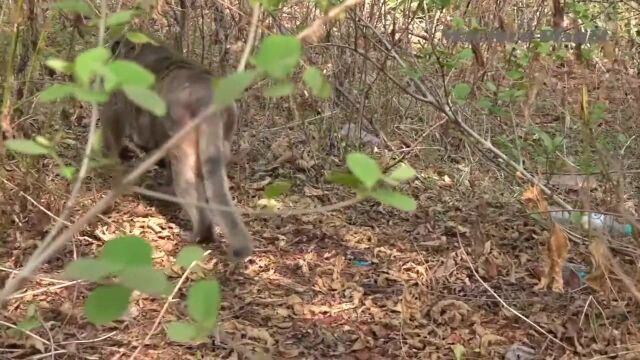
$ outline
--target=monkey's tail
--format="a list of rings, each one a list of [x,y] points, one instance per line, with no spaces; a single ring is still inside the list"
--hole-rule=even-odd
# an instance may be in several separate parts
[[[229,189],[229,185],[226,170],[226,162],[224,156],[224,129],[222,116],[227,116],[227,112],[222,110],[203,122],[198,130],[198,140],[199,152],[203,175],[203,181],[207,198],[212,207],[209,211],[212,216],[221,226],[230,243],[232,256],[239,260],[252,254],[252,241],[250,235],[234,205]],[[223,206],[225,209],[218,208]]]

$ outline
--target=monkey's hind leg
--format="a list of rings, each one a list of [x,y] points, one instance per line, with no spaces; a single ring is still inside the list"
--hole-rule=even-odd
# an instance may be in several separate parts
[[[205,208],[200,207],[195,205],[195,203],[207,203],[202,186],[201,182],[198,177],[199,161],[195,146],[191,146],[194,140],[188,137],[187,139],[170,151],[170,157],[173,186],[176,196],[183,201],[181,205],[191,220],[192,228],[191,240],[198,242],[208,242],[214,240],[213,227],[210,219]]]

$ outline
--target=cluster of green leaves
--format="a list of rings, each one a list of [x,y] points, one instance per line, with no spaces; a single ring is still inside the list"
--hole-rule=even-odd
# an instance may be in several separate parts
[[[72,63],[58,58],[47,59],[46,65],[60,73],[71,74],[75,81],[71,83],[54,84],[41,92],[39,100],[43,102],[57,101],[67,97],[73,97],[80,101],[102,104],[108,101],[111,93],[120,90],[135,104],[157,116],[163,116],[166,112],[166,106],[164,102],[152,88],[155,82],[155,75],[143,67],[129,60],[117,60],[109,61],[112,55],[108,49],[101,47],[96,47],[81,52]],[[95,86],[95,81],[102,86]]]
[[[535,156],[540,162],[544,163],[544,167],[547,173],[554,173],[561,169],[563,162],[561,158],[557,154],[561,152],[564,141],[563,137],[559,135],[552,136],[543,130],[535,127],[533,130],[537,138],[540,140],[541,146],[536,147]]]
[[[334,171],[327,176],[327,181],[354,189],[359,198],[372,198],[383,204],[405,211],[412,211],[416,209],[416,203],[414,199],[403,193],[389,189],[412,180],[416,175],[416,171],[407,164],[400,164],[385,175],[375,160],[366,154],[357,152],[347,154],[346,163],[349,172],[341,171]],[[277,204],[276,198],[287,192],[291,187],[291,183],[279,180],[267,185],[264,190],[263,199],[259,200],[259,204],[272,211],[276,210]]]
[[[109,50],[101,47],[96,47],[80,53],[72,63],[58,58],[51,58],[46,61],[46,65],[59,72],[73,75],[74,82],[51,85],[40,93],[39,102],[49,102],[71,97],[81,101],[94,102],[100,104],[106,102],[114,91],[121,90],[134,103],[158,116],[166,114],[166,106],[164,102],[152,88],[155,81],[155,76],[145,68],[131,61],[125,60],[109,61],[111,55]],[[54,143],[42,136],[37,136],[32,139],[8,139],[5,144],[8,149],[13,152],[27,155],[42,155],[51,157],[59,163],[59,173],[67,179],[71,179],[77,170],[73,167],[66,165],[56,152]],[[130,38],[140,41],[146,41],[144,35],[137,33],[133,33]],[[100,87],[93,84],[96,79]],[[99,139],[91,139],[92,143]]]
[[[100,104],[107,102],[113,92],[120,90],[133,102],[142,108],[160,117],[166,113],[166,106],[164,102],[152,88],[155,82],[155,76],[145,68],[133,62],[125,60],[111,60],[111,54],[108,49],[101,47],[93,47],[82,52],[71,62],[55,57],[51,57],[45,61],[45,65],[59,73],[72,75],[73,81],[51,85],[40,92],[38,100],[45,103],[61,100],[67,98],[74,98],[79,101]],[[55,142],[47,139],[42,136],[37,136],[32,139],[11,139],[6,141],[6,147],[12,152],[28,155],[42,155],[51,157],[59,163],[59,174],[70,180],[76,172],[75,167],[67,166],[58,155],[55,150]],[[89,24],[95,26],[101,17],[95,15],[86,2],[79,0],[63,0],[49,5],[53,9],[64,12],[81,14],[90,19]],[[129,23],[138,12],[134,10],[124,10],[106,16],[105,22],[107,27],[116,27]],[[126,35],[130,40],[137,43],[152,42],[148,37],[140,33],[133,32]],[[94,144],[99,139],[90,139]]]
[[[338,171],[329,174],[327,178],[330,182],[346,186],[355,190],[357,195],[362,198],[372,198],[383,204],[405,211],[412,211],[416,209],[416,203],[414,199],[404,193],[390,189],[390,187],[399,185],[407,182],[413,179],[416,175],[415,169],[405,164],[401,164],[390,170],[389,174],[384,174],[376,161],[366,154],[358,152],[352,152],[347,155],[346,160],[346,164],[350,172]]]
[[[296,89],[291,80],[291,76],[299,64],[302,52],[302,44],[296,37],[284,35],[271,35],[263,41],[250,61],[254,68],[231,74],[214,82],[214,103],[218,106],[223,107],[239,99],[248,87],[264,78],[268,78],[270,86],[263,90],[263,95],[275,98],[290,95]],[[330,85],[320,70],[315,67],[308,67],[304,72],[302,78],[304,83],[314,96],[325,98],[329,97],[332,92]]]
[[[95,288],[85,302],[84,312],[87,319],[95,324],[105,324],[118,318],[124,314],[128,307],[129,299],[133,289],[151,295],[167,295],[171,288],[165,274],[152,266],[152,248],[145,240],[136,236],[123,236],[107,241],[98,258],[80,258],[68,264],[63,272],[66,279],[108,283]],[[117,282],[113,282],[114,278]]]
[[[65,268],[63,276],[71,280],[81,280],[100,283],[85,300],[84,313],[88,320],[97,325],[105,324],[118,319],[127,311],[131,295],[134,290],[148,295],[165,297],[169,295],[173,287],[164,273],[152,267],[152,248],[145,240],[136,236],[121,236],[107,242],[97,258],[80,258],[68,264]],[[188,342],[204,341],[216,328],[221,299],[218,282],[209,278],[194,282],[187,292],[186,307],[192,322],[178,321],[169,323],[166,328],[167,334],[173,341]],[[195,262],[192,272],[201,272],[198,263],[206,253],[199,246],[187,246],[181,250],[176,259],[177,266],[187,269]]]

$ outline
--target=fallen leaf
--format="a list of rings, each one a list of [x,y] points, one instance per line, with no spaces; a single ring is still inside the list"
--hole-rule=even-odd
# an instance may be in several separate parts
[[[502,343],[507,341],[507,339],[503,337],[493,334],[484,334],[481,339],[481,343],[480,347],[482,352],[486,351],[489,346],[495,343]]]
[[[550,219],[549,207],[538,185],[531,185],[527,190],[522,193],[521,199],[525,204],[529,210],[536,210],[541,212],[543,217]],[[535,209],[533,205],[534,203],[537,205],[537,209]]]
[[[601,291],[605,291],[609,288],[607,278],[607,273],[610,268],[610,262],[607,253],[606,244],[599,238],[594,238],[589,246],[590,254],[591,252],[592,270],[585,280],[586,284],[595,289]]]
[[[486,257],[482,263],[482,271],[487,279],[487,280],[491,281],[496,279],[498,275],[498,270],[496,262],[490,257]]]
[[[471,309],[469,306],[462,302],[457,300],[442,300],[432,307],[430,313],[432,318],[438,323],[445,323],[452,327],[457,327],[461,322],[463,318],[467,316]]]
[[[567,235],[560,225],[554,222],[553,225],[551,235],[547,243],[547,249],[546,256],[543,256],[545,265],[544,268],[544,272],[539,284],[536,286],[536,290],[545,289],[550,283],[553,291],[559,292],[563,292],[563,280],[562,271],[570,246]]]

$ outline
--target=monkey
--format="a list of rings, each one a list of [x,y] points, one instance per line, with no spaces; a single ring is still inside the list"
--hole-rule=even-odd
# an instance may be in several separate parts
[[[106,103],[101,107],[99,115],[103,130],[104,146],[107,156],[113,159],[121,159],[121,153],[125,140],[130,138],[133,144],[145,151],[157,149],[173,135],[211,105],[213,101],[213,74],[202,66],[185,58],[158,41],[139,43],[134,43],[122,35],[112,42],[110,50],[114,58],[132,61],[147,69],[155,75],[155,90],[167,104],[166,116],[157,117],[134,104],[120,91],[114,92]],[[182,200],[181,205],[191,220],[192,228],[191,240],[199,242],[216,240],[213,225],[214,221],[220,224],[230,243],[232,258],[241,259],[250,256],[252,252],[251,237],[234,205],[229,189],[226,166],[231,156],[231,142],[238,127],[239,111],[238,106],[234,103],[207,118],[167,152],[166,156],[173,190],[176,196]],[[223,211],[215,206],[210,209],[194,206],[195,202],[211,203],[228,208]]]

